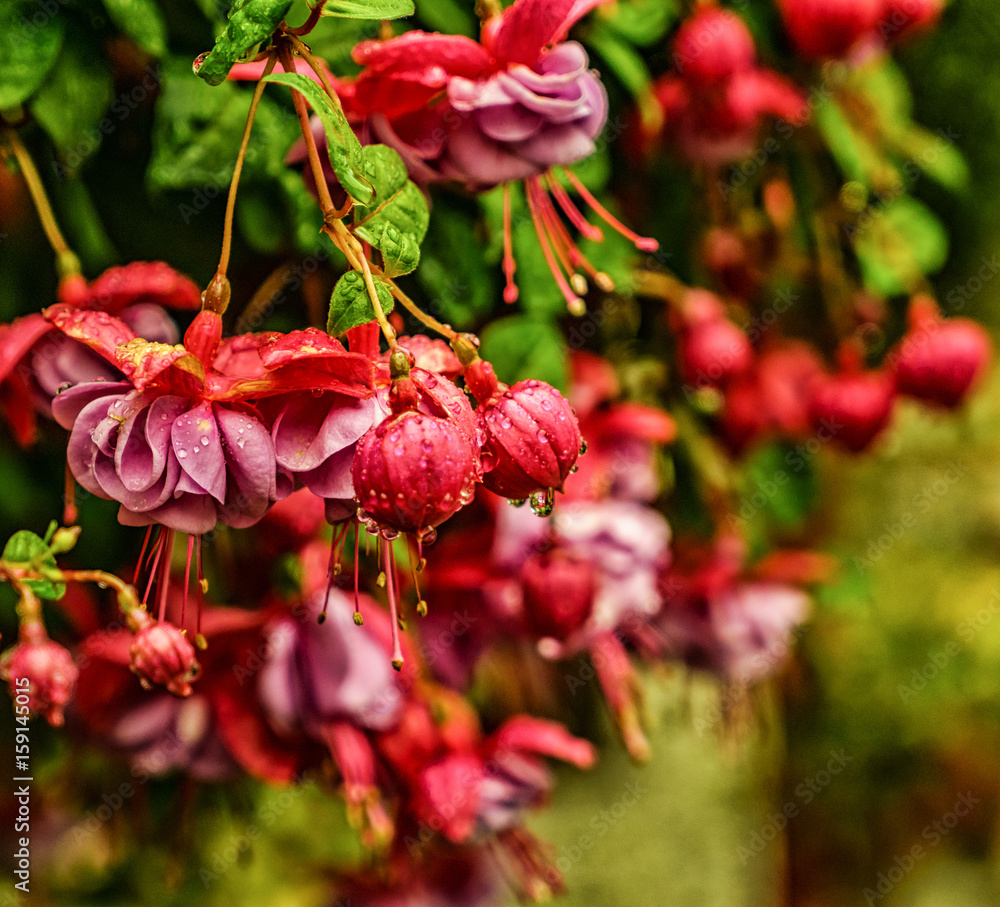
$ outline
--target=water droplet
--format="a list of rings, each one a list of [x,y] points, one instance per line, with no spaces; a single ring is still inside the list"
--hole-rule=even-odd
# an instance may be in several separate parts
[[[527,503],[527,499],[509,499],[508,504],[513,507],[518,508],[523,507]]]
[[[574,474],[578,472],[579,470],[579,466],[575,464],[569,469],[569,474]]]
[[[402,444],[397,444],[394,448],[394,452],[396,456],[402,456],[405,452],[405,448]]]
[[[196,57],[192,63],[192,70],[194,74],[198,74],[210,52],[203,52]]]
[[[389,436],[390,440],[395,443],[399,441],[401,436],[398,429],[391,431]]]
[[[421,442],[421,448],[423,452],[428,454],[432,453],[433,449],[433,443],[426,439]]]
[[[488,472],[492,471],[496,465],[496,458],[493,452],[488,449],[484,449],[481,454],[480,460],[483,471]]]
[[[322,397],[323,393],[322,389],[318,389],[314,388],[313,390],[312,388],[312,395],[317,398],[318,398]]]
[[[183,450],[178,450],[177,453],[178,458],[183,459],[187,457],[187,451]]]
[[[239,448],[242,449],[244,448],[246,441],[244,438],[238,438],[236,443]]]
[[[388,541],[393,541],[399,537],[399,533],[397,530],[390,528],[382,528],[381,534],[384,539]]]
[[[542,400],[541,405],[543,409],[547,410],[551,409],[551,401],[547,398]]]
[[[428,527],[418,533],[418,539],[421,544],[426,545],[432,545],[437,539],[437,531],[432,527]]]
[[[548,433],[544,430],[538,430],[537,437],[538,441],[544,443],[548,441]]]
[[[210,443],[210,439],[206,436],[202,436],[200,439],[200,442],[203,447],[207,447]]]
[[[547,490],[533,493],[530,498],[530,504],[532,511],[538,516],[545,517],[550,516],[554,508],[554,493],[553,489],[545,489]]]
[[[579,455],[582,456],[586,454],[588,449],[587,443],[585,439],[581,439],[581,443],[579,449]]]
[[[512,421],[508,418],[504,417],[501,421],[502,428],[509,429],[512,427]]]

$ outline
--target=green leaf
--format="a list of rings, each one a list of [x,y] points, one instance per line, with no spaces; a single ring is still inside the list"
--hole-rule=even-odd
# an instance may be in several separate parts
[[[377,318],[362,273],[358,271],[350,271],[341,277],[334,289],[329,312],[327,331],[332,336],[339,336],[351,328],[370,323]],[[390,289],[385,282],[375,276],[374,281],[377,294],[384,314],[391,313],[394,303]]]
[[[638,96],[646,90],[651,81],[651,76],[644,60],[632,44],[604,25],[598,24],[591,30],[590,43],[604,60],[609,70],[614,74],[633,96]]]
[[[358,202],[367,203],[373,199],[373,188],[364,175],[364,159],[362,147],[339,105],[334,103],[317,83],[303,75],[294,73],[282,73],[269,75],[264,81],[286,85],[300,92],[322,121],[326,135],[330,159],[334,170],[343,188]]]
[[[0,5],[0,33],[3,43],[3,50],[0,54],[0,111],[14,108],[29,98],[42,83],[56,62],[63,44],[66,16],[44,12],[34,0],[8,0]]]
[[[562,390],[566,388],[567,382],[565,343],[559,331],[551,322],[534,318],[528,315],[514,315],[494,321],[481,334],[481,355],[492,363],[499,378],[509,384],[529,377],[545,381]]]
[[[427,236],[422,244],[422,262],[415,275],[429,298],[425,308],[434,316],[460,330],[473,328],[477,320],[489,312],[493,302],[499,270],[494,263],[488,262],[481,243],[477,239],[477,217],[473,205],[455,196],[442,195],[435,200],[434,215],[431,219]]]
[[[894,145],[909,158],[903,165],[903,171],[914,183],[918,177],[921,170],[942,186],[955,192],[959,192],[968,188],[970,180],[969,168],[962,154],[944,132],[933,132],[914,126],[895,140]]]
[[[162,13],[154,0],[103,0],[104,6],[116,27],[134,40],[139,47],[155,57],[162,58],[167,54],[166,40],[167,30]]]
[[[681,16],[676,0],[632,0],[632,2],[616,4],[611,10],[611,15],[601,17],[601,27],[611,28],[631,44],[641,47],[648,47],[659,43],[673,24]]]
[[[27,564],[34,570],[40,571],[49,568],[53,570],[58,569],[54,556],[49,551],[48,545],[42,538],[27,530],[22,530],[15,533],[8,541],[3,550],[2,559],[10,563]],[[65,584],[42,579],[25,581],[25,585],[41,598],[55,600],[61,599],[65,592]]]
[[[476,37],[479,33],[478,22],[471,6],[458,0],[416,0],[417,14],[423,24],[431,30],[454,35],[462,34],[468,37]]]
[[[198,76],[210,85],[218,85],[223,82],[234,64],[269,38],[284,18],[292,4],[292,0],[236,0],[230,13],[229,20],[223,33],[217,40],[214,47],[202,60],[196,71]]]
[[[391,277],[414,270],[419,260],[419,247],[427,232],[429,216],[426,200],[422,192],[408,177],[406,166],[396,151],[383,145],[371,145],[364,148],[363,153],[365,177],[374,189],[374,196],[368,203],[358,205],[355,210],[354,232],[382,252],[387,275]]]
[[[759,448],[746,463],[745,480],[741,489],[742,493],[736,512],[738,518],[746,522],[759,516],[781,527],[797,526],[804,521],[816,499],[818,487],[812,463],[813,456],[805,446],[797,447],[790,444],[774,443]]]
[[[64,153],[68,154],[70,163],[88,156],[97,150],[104,135],[118,125],[117,120],[108,119],[101,124],[102,117],[113,100],[113,83],[111,73],[98,46],[89,40],[86,33],[75,30],[69,33],[58,61],[49,76],[31,100],[29,106],[35,118]]]
[[[866,286],[883,295],[896,295],[910,292],[922,278],[939,270],[947,260],[949,243],[947,231],[930,210],[913,198],[903,196],[872,215],[870,221],[860,223],[854,238],[856,251]]]
[[[414,3],[410,0],[328,0],[322,11],[322,16],[332,16],[359,19],[374,19],[378,20],[393,19],[414,15]]]
[[[163,91],[157,103],[153,137],[153,152],[147,175],[152,191],[192,188],[196,190],[188,206],[201,211],[208,200],[224,195],[228,188],[250,102],[249,93],[230,81],[213,89],[191,76],[189,62],[177,58],[164,65]],[[289,110],[265,95],[260,102],[244,166],[243,181],[247,183],[266,177],[278,179],[288,170],[284,163],[285,153],[300,133],[297,117]]]
[[[858,182],[867,187],[870,186],[866,170],[864,150],[860,147],[857,137],[836,102],[823,97],[816,106],[813,115],[815,123],[826,144],[846,179]]]

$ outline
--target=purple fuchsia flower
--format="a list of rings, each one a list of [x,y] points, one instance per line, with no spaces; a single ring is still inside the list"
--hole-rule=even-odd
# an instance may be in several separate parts
[[[96,380],[116,381],[122,377],[121,371],[85,346],[60,333],[39,312],[20,318],[0,329],[0,396],[6,404],[5,411],[19,444],[30,444],[35,435],[34,410],[51,418],[51,400],[65,386]],[[178,330],[163,307],[191,310],[201,306],[200,292],[194,283],[162,262],[135,262],[124,266],[111,268],[90,284],[78,275],[65,277],[58,288],[59,302],[77,309],[105,311],[114,314],[139,335],[156,342],[172,344],[179,340]]]
[[[88,492],[120,503],[119,519],[124,525],[164,527],[150,577],[160,568],[160,618],[164,609],[173,530],[188,533],[188,566],[196,538],[221,522],[238,529],[255,524],[277,498],[291,492],[290,482],[279,483],[275,450],[269,426],[256,403],[270,396],[314,388],[361,400],[374,394],[373,365],[367,357],[347,352],[339,343],[315,328],[286,335],[245,335],[222,342],[220,315],[210,311],[200,312],[185,335],[185,345],[171,346],[138,338],[125,323],[104,312],[82,311],[61,304],[46,311],[46,317],[67,336],[85,343],[121,370],[128,380],[112,383],[97,381],[78,385],[59,395],[52,406],[55,418],[71,431],[67,458],[74,477]]]
[[[517,300],[511,228],[511,183],[524,181],[528,208],[547,263],[572,312],[582,314],[588,278],[605,291],[614,288],[609,276],[594,269],[571,237],[563,218],[587,238],[600,241],[602,231],[589,223],[566,191],[573,190],[610,226],[648,252],[658,249],[657,241],[637,236],[607,212],[571,171],[562,169],[591,155],[608,116],[607,93],[581,45],[565,40],[572,25],[605,0],[519,0],[483,24],[481,43],[463,36],[413,31],[385,41],[364,41],[354,48],[353,59],[364,68],[354,80],[340,80],[335,86],[346,114],[364,144],[380,142],[396,150],[417,182],[456,180],[476,193],[503,185],[506,295],[508,303]],[[303,162],[306,148],[301,143],[290,152],[289,162]]]
[[[73,694],[79,671],[71,653],[64,646],[51,640],[40,622],[28,622],[22,626],[19,641],[0,656],[0,677],[10,684],[11,697],[27,694],[29,711],[43,716],[54,728],[64,724],[64,711]]]

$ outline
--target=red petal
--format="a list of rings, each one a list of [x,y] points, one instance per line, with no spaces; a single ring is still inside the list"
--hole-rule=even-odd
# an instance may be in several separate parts
[[[9,424],[16,442],[22,447],[29,447],[37,438],[37,420],[31,393],[26,381],[20,374],[15,372],[9,375],[6,381],[0,384],[0,410]]]
[[[201,307],[201,292],[195,283],[162,261],[146,262],[139,261],[107,270],[90,285],[88,305],[111,312],[117,312],[126,306],[142,302],[182,309],[196,309]]]
[[[496,58],[503,63],[522,63],[530,66],[537,61],[543,49],[564,39],[572,25],[592,9],[609,0],[519,0],[505,10],[495,34],[493,46]]]
[[[154,386],[168,392],[190,397],[200,397],[204,391],[205,381],[204,371],[200,361],[182,347],[150,342],[138,337],[116,348],[116,364],[139,391]]]
[[[116,351],[119,345],[136,339],[136,334],[122,321],[103,311],[79,310],[65,304],[57,304],[46,309],[43,314],[45,318],[66,335],[88,346],[109,362],[118,366]]]
[[[40,338],[52,330],[52,326],[41,313],[33,313],[17,319],[12,324],[0,326],[0,381],[4,380],[11,371]]]
[[[383,71],[390,70],[413,73],[440,66],[449,74],[474,79],[491,70],[493,62],[488,52],[477,42],[465,36],[413,31],[387,41],[367,41],[359,43],[352,52],[353,60],[371,70]]]
[[[600,435],[625,435],[641,438],[651,442],[664,444],[672,442],[676,436],[676,424],[669,414],[657,408],[637,403],[621,403],[612,407],[606,412],[593,417],[591,423]]]
[[[555,722],[519,715],[508,720],[495,732],[490,741],[492,749],[496,752],[511,750],[534,753],[560,759],[582,768],[588,768],[594,763],[596,756],[595,748],[587,741],[573,736],[561,725]]]

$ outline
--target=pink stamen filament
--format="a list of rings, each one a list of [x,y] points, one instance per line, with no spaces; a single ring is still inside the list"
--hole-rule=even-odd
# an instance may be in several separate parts
[[[549,239],[563,270],[570,279],[571,286],[576,290],[574,278],[578,276],[572,263],[568,247],[573,245],[572,241],[558,217],[552,217],[555,213],[545,192],[539,182],[534,181],[530,189],[533,194],[533,200]],[[585,288],[580,292],[586,292]]]
[[[150,553],[152,557],[152,563],[149,569],[149,575],[142,601],[143,606],[147,604],[154,579],[157,573],[163,548],[165,529],[161,532]]]
[[[194,552],[195,542],[195,536],[188,534],[185,566],[182,605],[181,626],[184,627],[186,620],[186,613],[188,600],[191,566]]]
[[[354,588],[355,622],[359,624],[362,622],[360,611],[359,586],[360,537],[360,524],[355,521],[355,535],[354,566]]]
[[[526,181],[528,205],[537,235],[548,266],[571,311],[577,310],[585,304],[572,290],[568,284],[554,256],[548,240],[547,235],[536,207],[532,187],[535,178]]]
[[[146,555],[150,539],[154,526],[151,524],[147,529],[137,562],[132,581],[133,586],[137,585],[142,568],[143,560]]]
[[[573,202],[555,175],[550,171],[547,177],[548,187],[556,199],[560,207],[582,236],[596,242],[603,242],[603,232],[597,227],[589,223]]]
[[[614,283],[608,275],[603,272],[598,272],[572,239],[562,222],[548,194],[541,188],[537,196],[542,207],[543,214],[547,214],[551,229],[557,232],[566,249],[570,264],[566,271],[574,272],[582,268],[598,288],[605,292],[610,292],[614,290]]]
[[[564,168],[559,168],[562,172],[574,187],[574,188],[587,203],[609,226],[634,243],[640,251],[653,252],[659,248],[659,242],[652,238],[640,236],[616,219],[586,188],[573,172]]]
[[[511,188],[509,183],[505,183],[502,188],[503,210],[503,238],[504,242],[503,269],[505,276],[504,298],[506,303],[511,304],[517,300],[519,293],[518,288],[514,280],[514,274],[517,267],[513,252],[511,205]]]
[[[399,635],[399,618],[396,597],[395,567],[392,544],[386,540],[381,540],[383,567],[386,577],[386,589],[389,603],[391,623],[391,631],[393,647],[392,658],[393,667],[397,670],[401,670],[403,663],[403,657]]]
[[[162,545],[163,556],[160,566],[160,575],[158,581],[158,618],[161,622],[165,620],[174,540],[174,531],[170,529],[165,529]]]

